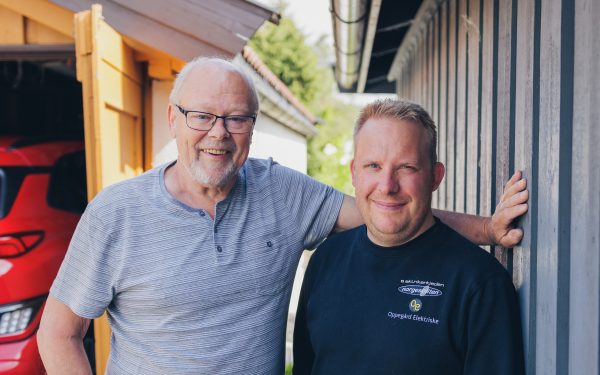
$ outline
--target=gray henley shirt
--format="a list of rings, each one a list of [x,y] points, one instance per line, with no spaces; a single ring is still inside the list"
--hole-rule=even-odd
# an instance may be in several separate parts
[[[248,159],[239,174],[236,184],[226,199],[218,203],[214,220],[203,210],[191,208],[173,198],[166,190],[164,180],[165,165],[105,189],[90,203],[77,228],[64,261],[51,289],[51,295],[66,304],[78,315],[85,318],[97,318],[106,310],[112,331],[108,374],[279,374],[283,372],[287,313],[294,275],[302,250],[313,248],[331,232],[342,204],[343,194],[304,175],[279,165],[271,160]]]

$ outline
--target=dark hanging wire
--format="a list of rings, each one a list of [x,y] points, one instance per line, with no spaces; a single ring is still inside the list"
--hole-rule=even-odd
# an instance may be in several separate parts
[[[343,19],[337,12],[335,8],[335,4],[332,0],[331,3],[330,11],[339,22],[346,24],[352,24],[362,22],[366,17],[368,12],[366,11],[358,18],[355,20],[351,20],[351,21]]]

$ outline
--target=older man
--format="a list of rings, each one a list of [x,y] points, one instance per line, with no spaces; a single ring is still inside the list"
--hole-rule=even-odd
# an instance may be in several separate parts
[[[516,375],[525,373],[517,296],[508,273],[491,255],[468,241],[433,216],[430,198],[444,177],[444,166],[436,160],[436,127],[428,114],[417,104],[386,99],[367,106],[362,110],[355,129],[355,156],[351,166],[357,205],[366,225],[331,237],[317,250],[307,269],[297,314],[294,345],[294,374],[407,374],[436,375],[491,374]]]
[[[252,82],[239,68],[227,61],[212,58],[196,60],[186,65],[175,81],[168,109],[169,127],[178,147],[178,159],[135,178],[107,188],[90,203],[75,233],[65,260],[50,292],[38,336],[41,354],[49,374],[81,374],[90,372],[80,341],[91,320],[106,311],[112,331],[108,374],[274,374],[283,372],[286,316],[294,274],[302,249],[314,247],[334,229],[341,230],[359,225],[361,221],[352,199],[301,174],[278,165],[271,160],[247,159],[258,105],[257,96]],[[523,209],[518,194],[508,199],[504,209],[492,219],[449,215],[448,220],[471,230],[469,234],[484,241],[518,241],[520,232],[509,227],[513,209]]]

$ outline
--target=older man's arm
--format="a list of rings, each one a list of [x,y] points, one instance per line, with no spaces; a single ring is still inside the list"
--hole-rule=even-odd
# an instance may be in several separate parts
[[[347,195],[345,195],[336,223],[333,230],[335,232],[340,232],[351,229],[363,224],[364,222],[356,205],[355,198]]]
[[[45,306],[37,336],[38,348],[47,373],[48,375],[59,374],[63,375],[78,374],[92,374],[91,368],[84,349],[83,343],[83,339],[90,324],[90,320],[77,315],[66,305],[51,296],[49,296]]]
[[[500,201],[491,217],[485,217],[438,210],[434,210],[434,215],[438,217],[445,223],[471,241],[480,245],[500,245],[506,247],[512,247],[517,245],[521,240],[523,236],[523,229],[514,227],[514,220],[527,212],[528,206],[527,202],[529,197],[526,184],[526,180],[522,179],[521,172],[517,171],[506,184],[505,189]]]
[[[528,191],[526,189],[526,181],[522,179],[521,172],[517,171],[506,184],[504,193],[492,217],[486,217],[439,210],[433,210],[434,215],[439,218],[446,224],[474,243],[481,245],[500,245],[506,247],[512,247],[518,244],[524,235],[522,229],[513,227],[515,219],[527,212]],[[343,231],[361,225],[363,221],[352,197],[345,196],[343,204],[334,229],[335,232]]]

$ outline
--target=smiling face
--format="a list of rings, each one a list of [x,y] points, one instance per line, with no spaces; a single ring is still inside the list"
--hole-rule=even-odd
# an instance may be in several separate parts
[[[425,231],[434,224],[434,220],[431,211],[431,195],[443,178],[444,170],[442,163],[432,165],[429,153],[431,138],[424,127],[413,122],[383,117],[373,117],[366,121],[355,138],[355,157],[351,164],[352,180],[355,189],[357,206],[367,226],[369,239],[380,246],[394,246],[407,242]]]
[[[185,117],[173,104],[177,104],[187,110],[201,111],[222,115],[254,115],[257,109],[248,82],[229,62],[208,62],[195,68],[186,77],[177,95],[177,102],[169,104],[169,119],[170,133],[176,140],[178,151],[178,165],[182,165],[192,180],[204,186],[229,189],[233,186],[238,172],[248,157],[252,133],[231,134],[226,130],[222,119],[218,119],[210,131],[193,130],[187,127]]]

